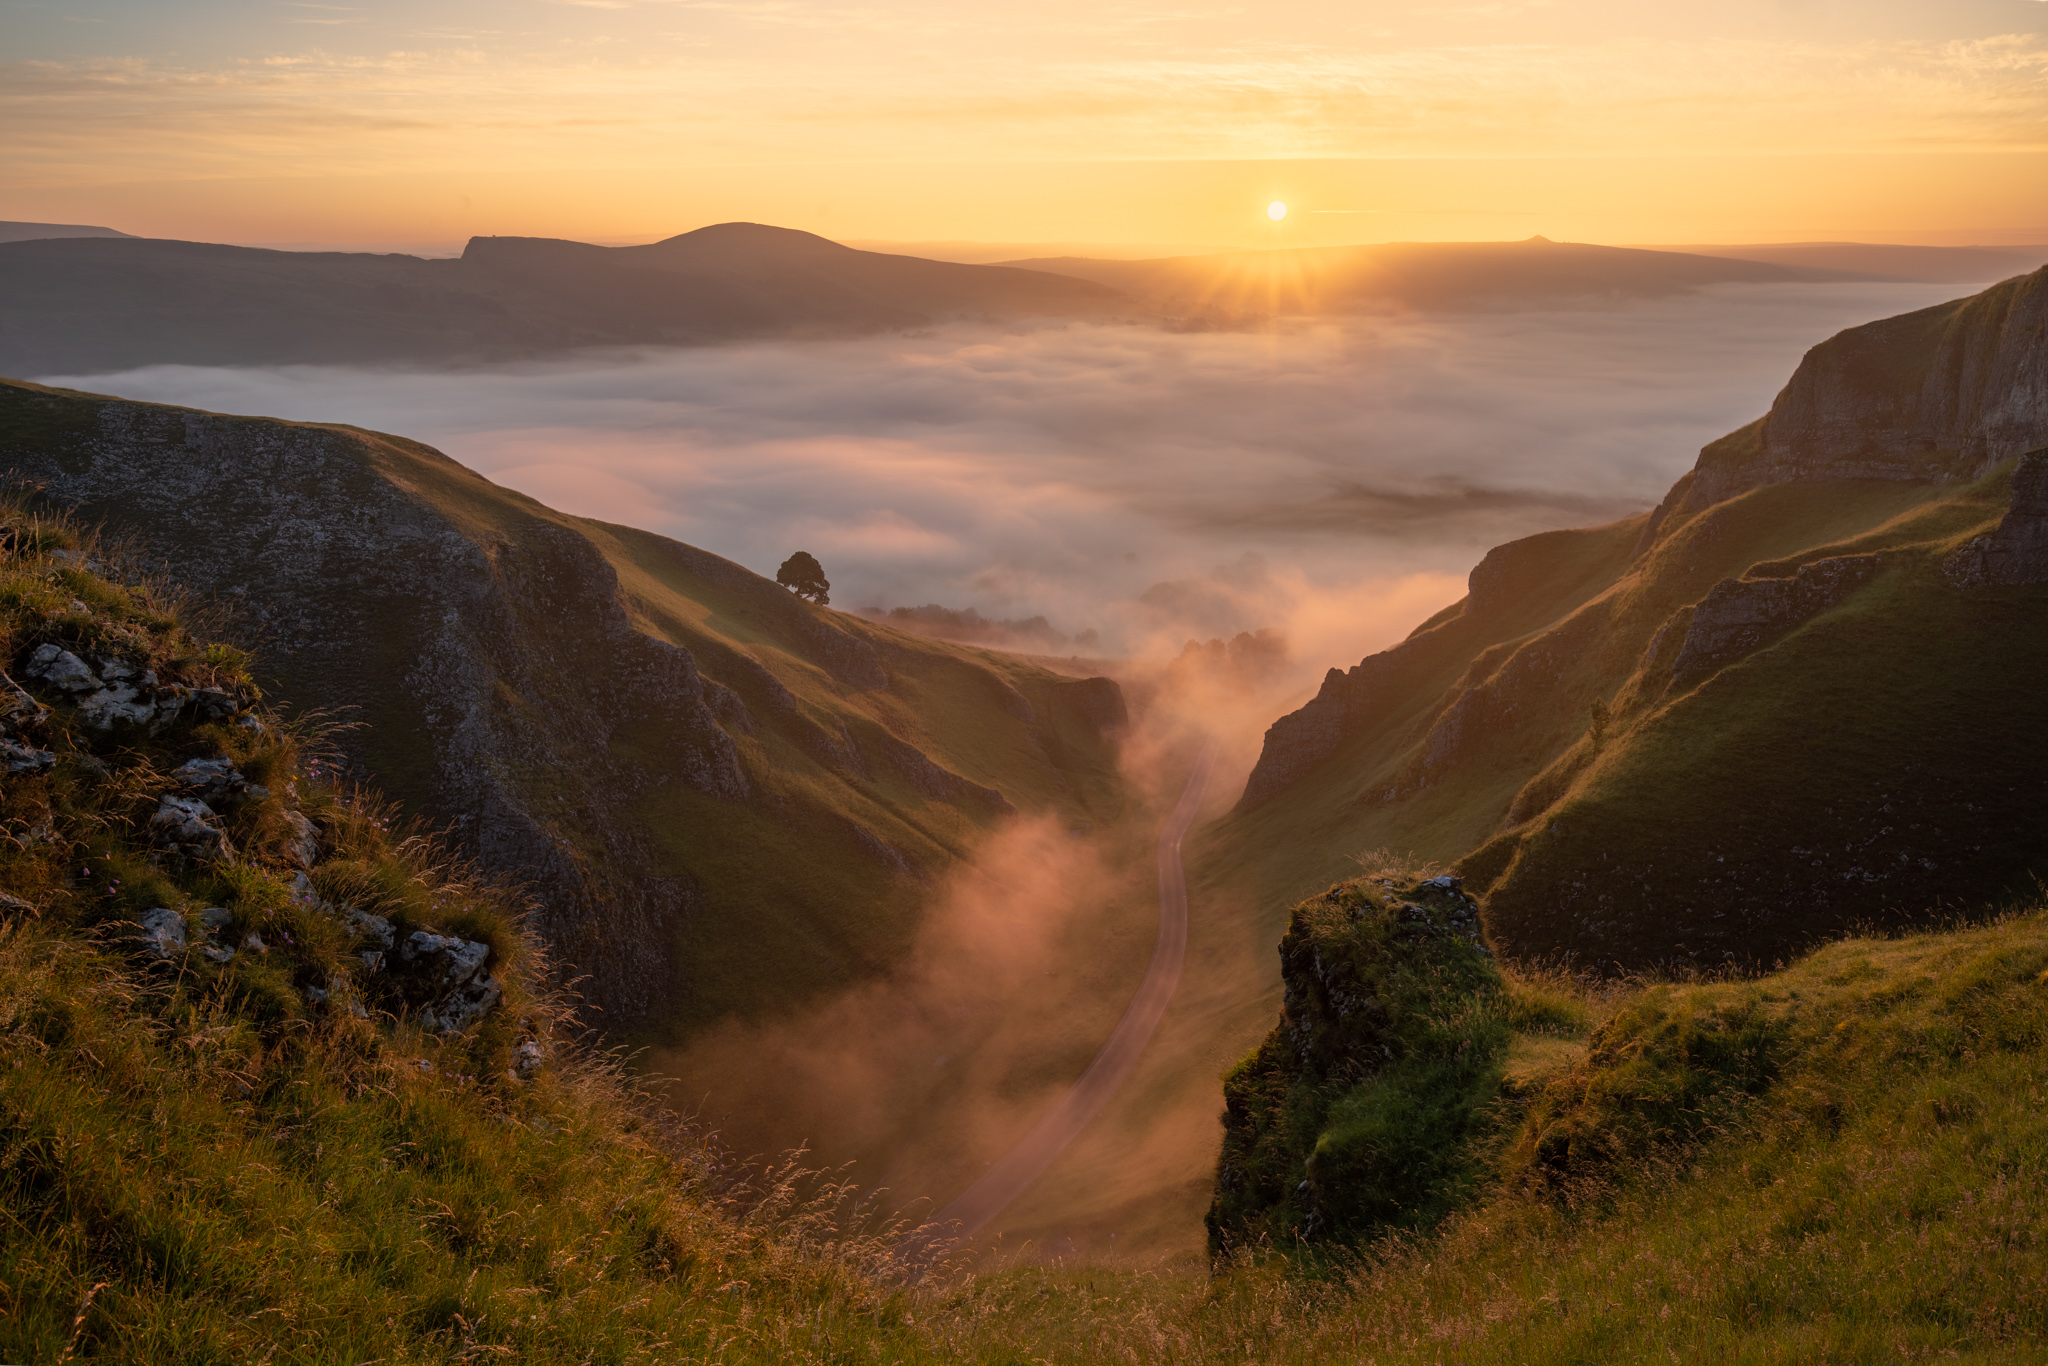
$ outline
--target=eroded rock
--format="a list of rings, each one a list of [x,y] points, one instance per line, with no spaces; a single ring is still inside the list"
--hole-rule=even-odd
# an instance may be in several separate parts
[[[446,1033],[460,1031],[484,1016],[502,996],[502,983],[482,969],[490,954],[489,945],[423,930],[410,934],[398,948],[398,957],[443,991],[420,1009],[418,1017],[424,1027]]]
[[[1975,538],[1949,556],[1942,567],[1949,580],[1962,587],[2019,586],[2048,583],[2048,448],[2023,455],[2012,476],[2012,502],[2007,513],[1993,533]]]
[[[76,694],[98,691],[102,686],[99,677],[82,659],[54,644],[45,643],[34,651],[24,672],[29,677],[64,692]]]
[[[287,844],[287,852],[301,868],[310,869],[319,859],[319,840],[317,828],[312,821],[297,811],[287,811],[284,818],[294,832]]]
[[[251,786],[227,759],[193,759],[173,770],[171,777],[191,795],[210,803],[220,802],[247,794]]]
[[[139,917],[137,938],[146,953],[160,960],[168,959],[187,948],[187,932],[184,917],[177,910],[159,906],[146,911]]]
[[[199,799],[165,795],[150,823],[152,837],[159,845],[172,848],[189,858],[204,862],[233,862],[234,849],[225,832],[212,822],[219,819],[212,808]]]
[[[1879,574],[1888,561],[1882,554],[1823,559],[1801,567],[1790,577],[1726,579],[1717,584],[1695,608],[1672,668],[1674,680],[1683,686],[1761,648],[1765,644],[1840,603]]]
[[[15,738],[0,736],[0,767],[10,774],[31,774],[47,771],[55,766],[56,757],[53,752],[41,749]]]

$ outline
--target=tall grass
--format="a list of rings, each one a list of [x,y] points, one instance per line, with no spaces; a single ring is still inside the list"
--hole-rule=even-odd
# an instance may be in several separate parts
[[[318,737],[283,724],[106,743],[66,732],[60,706],[57,770],[0,788],[0,1031],[0,1361],[185,1362],[1183,1363],[2041,1360],[2048,1329],[2048,1263],[2039,1211],[2048,1205],[2048,910],[1938,933],[1845,940],[1762,979],[1590,985],[1559,972],[1503,971],[1489,1017],[1512,1033],[1502,1083],[1515,1108],[1474,1194],[1432,1231],[1389,1234],[1360,1247],[1245,1248],[1215,1267],[930,1264],[847,1183],[792,1162],[756,1173],[652,1102],[617,1056],[576,1034],[512,892],[481,879],[386,805],[311,777]],[[246,858],[232,869],[181,867],[148,849],[138,818],[178,757],[213,749],[297,792],[325,842],[311,881],[318,899],[489,940],[510,984],[500,1011],[467,1035],[422,1032],[399,1001],[366,1017],[308,1006],[301,978],[353,970],[266,840],[282,808],[251,801],[234,813]],[[162,600],[110,573],[77,529],[8,505],[0,609],[9,659],[42,637],[141,651],[167,674],[236,688],[240,657],[196,640]],[[232,971],[134,953],[129,916],[146,905],[213,905],[283,946]],[[509,1049],[544,1040],[547,1065],[521,1074]]]

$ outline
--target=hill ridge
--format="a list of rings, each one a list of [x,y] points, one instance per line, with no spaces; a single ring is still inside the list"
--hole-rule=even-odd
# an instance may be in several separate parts
[[[1222,843],[1238,850],[1282,828],[1317,832],[1280,838],[1308,867],[1331,867],[1332,840],[1371,841],[1457,861],[1486,897],[1487,925],[1504,949],[1644,964],[1669,958],[1771,959],[1832,928],[1921,909],[1940,898],[1994,899],[2026,885],[2048,832],[2026,812],[2048,766],[2048,718],[2019,682],[2037,671],[2039,587],[2048,582],[2040,497],[2048,435],[2048,268],[1959,301],[1847,330],[1811,350],[1766,417],[1708,446],[1655,512],[1603,528],[1548,533],[1494,549],[1472,572],[1468,596],[1396,646],[1327,677],[1315,700],[1273,725]],[[1884,862],[1863,849],[1857,828],[1886,832]],[[1999,716],[1996,737],[1962,716]]]

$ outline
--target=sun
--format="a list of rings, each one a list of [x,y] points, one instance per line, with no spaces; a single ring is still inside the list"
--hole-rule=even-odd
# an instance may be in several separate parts
[[[1276,200],[1268,204],[1266,212],[1270,220],[1277,222],[1286,218],[1289,209],[1285,202]]]

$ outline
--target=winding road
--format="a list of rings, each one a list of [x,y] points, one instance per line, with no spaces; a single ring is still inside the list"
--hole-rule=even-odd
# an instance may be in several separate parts
[[[1113,1095],[1134,1068],[1178,986],[1187,946],[1187,895],[1180,847],[1203,797],[1214,756],[1214,747],[1203,750],[1158,838],[1159,929],[1148,970],[1120,1020],[1087,1069],[1052,1109],[975,1183],[932,1218],[943,1240],[967,1239],[977,1234],[1041,1175]]]

